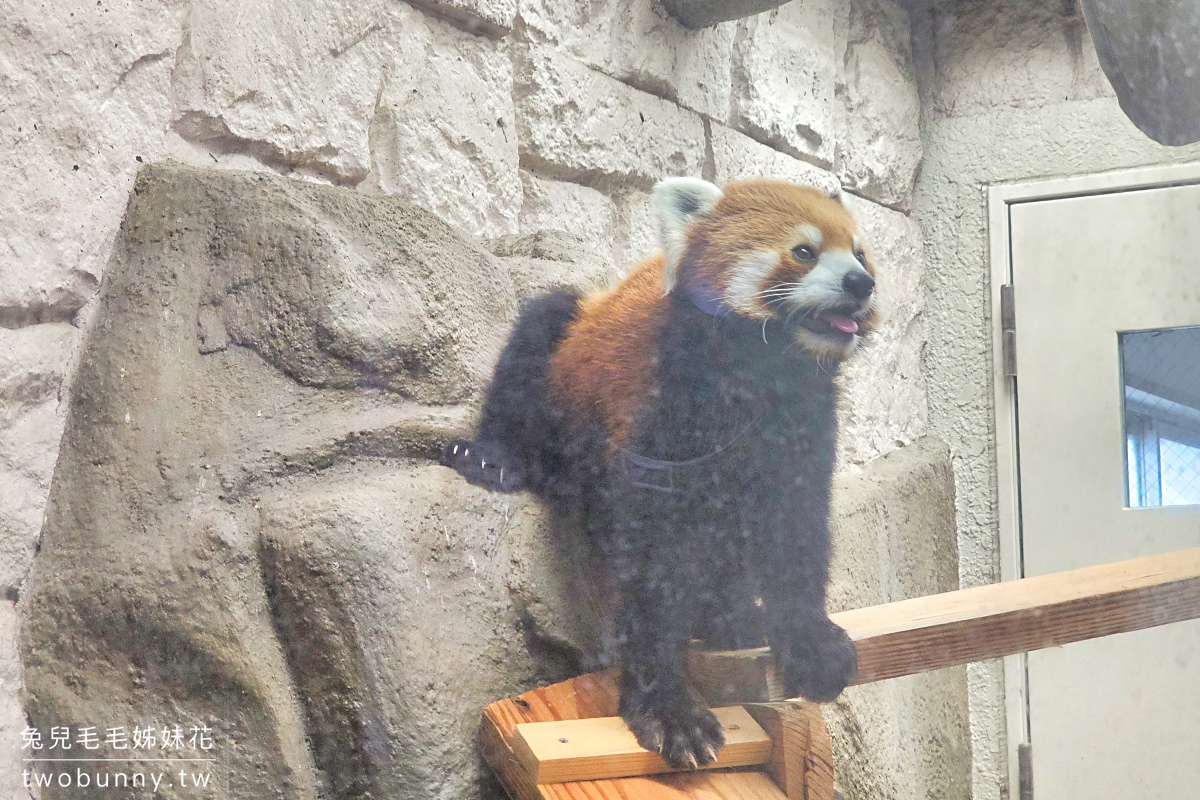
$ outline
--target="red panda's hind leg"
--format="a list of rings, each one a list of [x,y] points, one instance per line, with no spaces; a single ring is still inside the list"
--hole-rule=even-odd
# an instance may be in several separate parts
[[[441,463],[454,469],[470,483],[493,491],[506,492],[515,492],[526,488],[525,471],[522,463],[511,455],[501,443],[459,439],[450,441],[444,446],[441,456]]]
[[[544,495],[550,474],[560,461],[564,437],[562,412],[556,407],[550,391],[550,359],[577,312],[579,297],[569,292],[559,291],[534,298],[525,305],[499,358],[485,396],[478,433],[473,441],[463,439],[451,441],[442,448],[441,463],[456,470],[469,482],[495,491],[512,492],[527,488]]]

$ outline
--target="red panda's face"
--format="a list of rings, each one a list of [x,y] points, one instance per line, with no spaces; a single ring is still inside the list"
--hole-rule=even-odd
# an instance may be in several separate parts
[[[664,285],[670,291],[676,282],[701,287],[718,295],[735,313],[749,318],[782,320],[797,345],[818,358],[842,359],[849,354],[876,320],[873,264],[858,234],[855,222],[841,202],[814,189],[773,181],[759,181],[729,184],[723,191],[696,179],[670,179],[655,188],[668,259]],[[675,240],[670,237],[672,221],[684,223]],[[672,202],[678,213],[674,221],[664,207]]]

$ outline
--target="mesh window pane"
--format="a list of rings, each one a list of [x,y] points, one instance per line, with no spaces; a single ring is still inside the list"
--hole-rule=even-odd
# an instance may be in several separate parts
[[[1161,501],[1164,506],[1181,505],[1200,505],[1200,448],[1164,438],[1160,440],[1160,456],[1162,483]]]
[[[1126,502],[1129,507],[1200,505],[1200,326],[1122,333],[1119,339],[1124,386],[1124,409],[1127,488]]]

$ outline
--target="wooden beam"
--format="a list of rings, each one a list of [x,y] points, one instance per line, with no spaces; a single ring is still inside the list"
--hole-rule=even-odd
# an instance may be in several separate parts
[[[560,783],[663,773],[672,770],[657,753],[642,748],[619,716],[518,724],[511,742],[513,755],[521,762],[521,769],[538,784]],[[765,763],[771,756],[772,740],[750,714],[740,706],[712,709],[725,731],[727,741],[718,751],[716,761],[703,768],[742,767]]]
[[[819,705],[805,701],[789,701],[781,703],[747,704],[745,709],[763,728],[771,738],[773,745],[770,758],[766,763],[766,771],[789,800],[834,800],[836,794],[832,744]]]
[[[1112,635],[1200,617],[1200,548],[1175,552],[918,598],[830,615],[848,632],[858,648],[858,671],[853,684],[868,683],[1103,636]],[[704,697],[718,697],[722,702],[779,700],[780,685],[766,648],[744,651],[693,651],[690,655],[690,676]]]
[[[857,684],[1200,617],[1200,550],[1195,549],[909,600],[833,615],[855,640],[859,653]],[[670,800],[721,798],[779,800],[785,790],[789,800],[827,798],[834,778],[818,707],[805,703],[747,707],[776,740],[759,759],[774,780],[755,772],[687,772],[649,778],[627,777],[549,784],[541,762],[555,762],[553,750],[544,758],[516,731],[526,723],[555,720],[557,726],[608,716],[603,725],[618,727],[616,685],[612,673],[596,673],[494,703],[485,710],[481,747],[511,795],[522,800],[569,800],[585,789],[603,800],[643,797]],[[706,695],[747,702],[782,699],[763,695],[782,692],[767,648],[745,651],[691,653],[691,675],[696,684],[710,683]],[[640,749],[625,730],[628,739],[618,750],[636,749],[633,758],[649,758],[666,769],[657,755]],[[638,776],[657,771],[658,767],[636,767]],[[564,736],[556,726],[553,745]],[[580,731],[585,743],[596,738]]]
[[[1200,548],[1175,552],[924,597],[834,615],[834,620],[848,630],[858,646],[859,665],[855,683],[869,682],[1167,624],[1200,617]]]

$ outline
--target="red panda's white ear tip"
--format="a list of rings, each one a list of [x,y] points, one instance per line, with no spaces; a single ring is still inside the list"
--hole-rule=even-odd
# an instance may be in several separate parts
[[[850,216],[856,228],[859,224],[859,211],[856,207],[856,200],[854,196],[841,187],[829,193],[829,197],[841,205]]]
[[[665,210],[675,216],[687,219],[706,212],[719,201],[723,194],[721,189],[713,184],[700,178],[686,177],[671,177],[658,182],[654,188],[654,203],[661,216]]]
[[[660,234],[660,240],[665,256],[663,279],[664,293],[668,293],[674,288],[676,273],[686,245],[685,230],[697,217],[707,213],[723,196],[721,189],[709,182],[698,178],[684,177],[673,177],[662,180],[654,186],[653,203]]]

